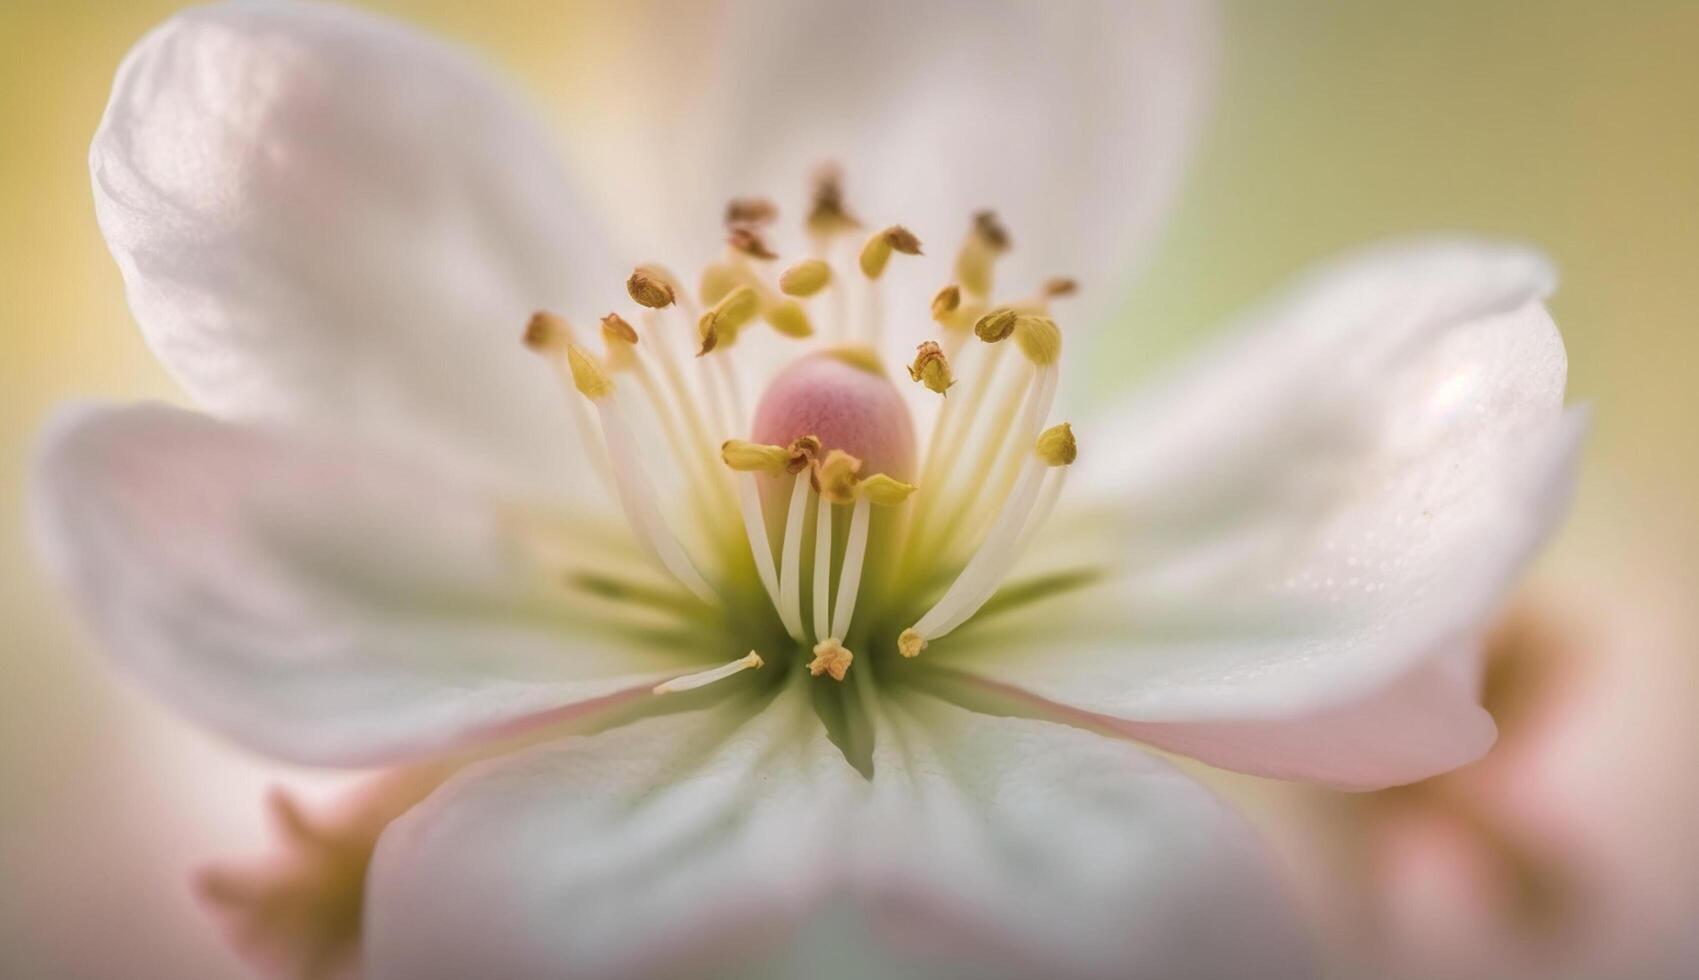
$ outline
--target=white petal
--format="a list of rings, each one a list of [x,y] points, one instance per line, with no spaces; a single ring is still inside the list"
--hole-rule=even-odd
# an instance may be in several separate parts
[[[911,958],[971,968],[972,975],[1096,977],[1307,976],[1305,951],[1289,907],[1249,826],[1199,784],[1135,747],[1059,725],[975,714],[925,695],[904,694],[882,704],[885,721],[875,753],[874,803],[857,828],[860,901],[893,942],[906,940]]]
[[[368,972],[378,980],[481,976],[523,978],[714,975],[714,967],[741,964],[787,938],[831,886],[839,852],[852,830],[853,801],[865,786],[831,745],[799,686],[770,699],[734,698],[707,710],[651,719],[601,734],[559,742],[468,769],[383,834],[369,879],[366,951]]]
[[[431,471],[354,444],[268,428],[241,426],[162,406],[69,410],[48,430],[33,493],[40,546],[107,648],[157,694],[200,721],[259,751],[304,763],[361,765],[432,752],[578,710],[699,666],[602,630],[571,599],[556,560],[611,571],[620,555],[586,537],[565,539],[565,557],[543,562],[518,515]]]
[[[1099,510],[1054,534],[1076,563],[1095,542],[1116,571],[1098,586],[1028,611],[1017,624],[964,636],[947,663],[1001,684],[1121,722],[1196,725],[1162,734],[1141,726],[1150,739],[1234,768],[1368,786],[1413,780],[1470,760],[1491,740],[1470,684],[1437,683],[1429,658],[1472,645],[1509,584],[1567,508],[1584,416],[1562,410],[1566,365],[1561,341],[1541,302],[1552,282],[1544,260],[1525,252],[1464,244],[1428,243],[1386,248],[1352,257],[1319,275],[1193,370],[1081,435],[1081,483],[1102,493]]]
[[[160,359],[196,400],[220,414],[336,422],[474,459],[495,475],[541,477],[562,486],[581,478],[568,408],[550,375],[520,346],[527,315],[544,306],[590,314],[618,292],[622,272],[601,266],[600,239],[562,180],[550,148],[517,103],[463,54],[399,25],[353,10],[311,3],[229,3],[184,10],[143,39],[122,65],[90,155],[97,215],[125,279],[133,312]]]
[[[901,221],[919,234],[931,256],[952,256],[976,209],[997,208],[1015,237],[1005,280],[1016,294],[1033,289],[1045,275],[1078,275],[1100,301],[1112,303],[1174,195],[1214,71],[1215,20],[1211,5],[1177,0],[1110,0],[1052,5],[976,0],[875,0],[871,2],[748,0],[731,4],[727,22],[708,32],[684,30],[672,8],[644,33],[630,69],[648,77],[672,79],[658,109],[631,106],[622,122],[651,124],[649,142],[626,146],[615,161],[628,189],[617,199],[643,201],[671,191],[665,214],[688,217],[689,234],[699,237],[716,222],[727,196],[771,194],[798,220],[806,178],[822,160],[844,165],[848,204],[873,227]],[[672,162],[680,146],[690,147],[691,167],[671,167],[664,181],[641,165],[647,160]],[[628,101],[623,72],[610,78],[607,99]],[[925,297],[938,287],[939,264],[926,262]],[[702,45],[717,43],[718,57],[699,64]],[[900,280],[918,264],[898,262],[892,274]]]

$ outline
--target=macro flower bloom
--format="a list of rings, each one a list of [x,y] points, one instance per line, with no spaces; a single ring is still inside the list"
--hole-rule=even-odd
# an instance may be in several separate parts
[[[1295,975],[1304,964],[1252,834],[1219,800],[1132,740],[1240,771],[1363,789],[1416,780],[1478,757],[1495,734],[1476,697],[1480,634],[1506,586],[1562,514],[1583,420],[1563,407],[1565,352],[1543,304],[1554,283],[1544,259],[1516,247],[1440,239],[1378,247],[1327,266],[1172,379],[1087,417],[1064,416],[1063,371],[1156,225],[1194,117],[1211,24],[1191,3],[1070,6],[736,4],[712,33],[654,24],[628,61],[599,71],[620,124],[568,158],[591,193],[581,195],[518,104],[459,53],[393,23],[330,6],[241,3],[187,10],[142,40],[122,67],[90,155],[99,217],[146,338],[199,407],[88,406],[67,410],[45,436],[36,492],[42,545],[107,648],[141,680],[194,719],[266,755],[323,766],[446,766],[419,803],[379,818],[369,872],[322,874],[362,916],[357,928],[288,927],[304,943],[359,942],[373,977],[631,975],[724,968],[823,944],[864,972],[896,963],[1025,975]],[[287,904],[288,890],[222,875],[207,887],[226,906]],[[746,195],[805,184],[800,208]],[[705,48],[723,60],[707,84],[690,67]],[[315,833],[284,804],[295,838]]]

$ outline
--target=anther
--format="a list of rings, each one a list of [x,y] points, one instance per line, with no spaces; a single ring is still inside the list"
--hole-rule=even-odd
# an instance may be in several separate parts
[[[601,365],[587,352],[575,344],[568,342],[566,346],[569,367],[573,382],[578,391],[593,401],[598,401],[612,395],[614,390],[613,382]]]
[[[930,305],[931,316],[934,320],[941,321],[946,319],[961,306],[961,289],[955,283],[944,287],[935,294]]]
[[[825,163],[816,172],[813,179],[810,208],[806,221],[807,231],[819,238],[824,238],[861,227],[860,222],[848,213],[844,206],[842,192],[841,173],[835,165]]]
[[[1013,310],[1005,307],[989,311],[974,324],[974,333],[981,340],[987,343],[999,343],[1014,333],[1019,314]]]
[[[733,470],[744,472],[763,472],[775,474],[786,471],[792,460],[792,453],[787,447],[760,444],[743,440],[731,439],[721,445],[721,457],[724,463]]]
[[[813,335],[814,328],[806,312],[800,304],[792,300],[785,300],[769,306],[762,315],[765,320],[777,332],[784,336],[794,339],[802,339]]]
[[[1054,364],[1060,356],[1062,343],[1061,332],[1055,321],[1047,317],[1027,315],[1021,315],[1016,319],[1013,332],[1017,343],[1026,355],[1034,364],[1042,366]]]
[[[786,448],[788,461],[785,467],[786,472],[794,475],[812,466],[822,453],[822,443],[815,435],[804,435],[792,441]]]
[[[806,298],[814,295],[830,283],[831,275],[831,268],[825,261],[818,259],[807,259],[785,270],[779,277],[778,283],[781,291],[790,296]]]
[[[893,252],[909,255],[921,255],[921,246],[917,237],[901,225],[894,225],[876,233],[868,239],[860,254],[859,263],[862,272],[869,279],[878,279],[882,274]]]
[[[955,381],[940,345],[932,341],[926,341],[918,346],[916,357],[908,369],[911,379],[924,385],[927,389],[944,396]]]
[[[989,297],[993,284],[993,268],[996,258],[1010,247],[1009,235],[992,211],[985,210],[975,213],[972,227],[958,254],[956,264],[956,277],[967,292],[982,299]]]
[[[698,356],[707,354],[722,343],[728,345],[735,340],[737,332],[759,312],[759,297],[749,285],[740,285],[729,292],[701,317],[698,326],[701,345]]]
[[[862,466],[861,460],[840,449],[832,449],[816,467],[813,476],[814,489],[823,499],[836,504],[846,504],[854,501],[857,477]]]
[[[883,473],[877,473],[860,481],[855,488],[856,497],[877,506],[894,506],[903,502],[916,491],[916,486],[899,481]]]
[[[853,653],[843,646],[838,639],[828,638],[818,643],[813,649],[814,656],[807,668],[812,676],[818,677],[822,674],[828,674],[836,681],[843,681],[854,659]]]
[[[918,656],[928,645],[928,641],[913,627],[903,630],[898,639],[898,650],[902,657],[911,659]]]
[[[1065,422],[1045,430],[1039,437],[1035,448],[1040,459],[1049,467],[1068,466],[1075,462],[1077,455],[1077,444],[1070,424]]]
[[[1074,295],[1078,290],[1078,284],[1075,279],[1068,277],[1052,277],[1044,282],[1041,288],[1041,293],[1048,299],[1062,298]]]
[[[742,254],[755,259],[766,261],[775,259],[779,256],[769,248],[760,234],[751,227],[737,226],[730,229],[727,235],[727,242],[730,247]]]
[[[634,327],[627,321],[616,313],[610,313],[602,318],[601,323],[604,339],[611,344],[617,341],[629,345],[636,345],[639,341],[639,337]]]
[[[557,315],[543,311],[535,312],[528,322],[523,335],[523,341],[527,348],[537,352],[561,349],[570,339],[570,331],[565,321]]]
[[[757,197],[735,198],[728,202],[723,220],[728,227],[766,225],[777,218],[778,208],[769,199]]]
[[[675,293],[668,277],[652,267],[638,266],[627,280],[627,290],[632,299],[640,305],[652,309],[662,309],[672,304],[675,300]]]

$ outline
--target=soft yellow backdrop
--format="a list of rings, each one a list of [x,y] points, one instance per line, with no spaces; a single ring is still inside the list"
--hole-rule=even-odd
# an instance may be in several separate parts
[[[1653,576],[1693,596],[1699,455],[1694,282],[1699,265],[1699,16],[1699,5],[1670,3],[1246,3],[1229,6],[1220,104],[1172,230],[1095,381],[1107,386],[1176,353],[1219,319],[1313,258],[1381,234],[1462,228],[1531,240],[1553,253],[1565,276],[1553,307],[1570,347],[1573,394],[1598,408],[1577,513],[1541,572],[1609,592]],[[0,972],[8,976],[221,976],[236,967],[192,909],[184,871],[197,861],[259,840],[259,789],[277,773],[187,728],[110,672],[35,571],[27,540],[24,481],[33,434],[52,405],[68,397],[174,397],[128,318],[117,273],[96,233],[85,156],[114,68],[130,43],[177,5],[149,0],[0,0],[0,637]],[[513,1],[375,3],[474,45],[516,74],[563,125],[595,115],[569,98],[575,74],[615,66],[626,27],[611,7]],[[1693,683],[1690,658],[1669,683]]]

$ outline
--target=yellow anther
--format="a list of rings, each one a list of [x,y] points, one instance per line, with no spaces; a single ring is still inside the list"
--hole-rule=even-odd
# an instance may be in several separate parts
[[[541,352],[560,349],[570,341],[570,330],[564,319],[554,314],[538,310],[528,321],[523,337],[524,344],[533,351]]]
[[[884,377],[886,372],[883,363],[874,349],[865,345],[845,345],[826,349],[821,353],[843,363],[868,373]]]
[[[1017,318],[1014,331],[1016,342],[1031,361],[1038,365],[1054,364],[1060,356],[1062,344],[1062,335],[1055,321],[1047,317],[1030,315],[1022,315]]]
[[[814,657],[808,665],[808,669],[811,675],[817,677],[823,674],[828,674],[836,681],[843,681],[854,659],[853,653],[846,648],[836,639],[826,639],[817,644],[813,649]]]
[[[639,337],[634,327],[627,321],[616,313],[610,313],[602,318],[601,323],[604,339],[610,344],[621,342],[627,345],[637,345]]]
[[[918,346],[915,359],[908,369],[911,379],[924,385],[928,389],[943,396],[955,382],[946,358],[939,344],[927,340]]]
[[[568,342],[567,353],[571,376],[575,387],[589,399],[598,400],[612,395],[614,390],[613,382],[601,365],[589,354],[575,344]]]
[[[884,473],[877,473],[861,481],[856,486],[855,492],[858,498],[867,500],[875,506],[894,506],[903,502],[916,491],[915,486],[897,480]]]
[[[920,241],[911,232],[897,224],[876,233],[868,239],[860,254],[859,263],[862,272],[868,279],[876,279],[881,276],[893,252],[909,255],[921,255]]]
[[[785,336],[798,339],[812,336],[814,331],[806,312],[798,302],[786,300],[768,307],[763,315],[765,320],[779,333]]]
[[[932,318],[937,321],[944,321],[961,306],[961,290],[958,285],[952,284],[944,287],[936,293],[931,302],[930,309]]]
[[[776,205],[766,198],[752,197],[748,198],[735,198],[728,202],[723,221],[728,227],[765,225],[776,219],[778,212]]]
[[[654,687],[651,691],[657,695],[682,692],[696,689],[727,678],[749,669],[758,669],[764,666],[764,661],[757,652],[752,650],[743,657],[718,667],[666,681]]]
[[[699,282],[698,295],[703,304],[711,306],[718,303],[739,285],[740,279],[738,272],[729,265],[722,263],[709,263],[702,271]]]
[[[1077,444],[1070,424],[1065,422],[1044,430],[1039,437],[1036,444],[1036,453],[1047,466],[1053,467],[1070,465],[1077,459]]]
[[[958,253],[956,264],[956,275],[963,288],[972,295],[983,299],[991,294],[993,282],[993,269],[996,258],[1009,248],[1008,234],[991,210],[975,213],[973,226]]]
[[[1005,306],[991,311],[982,316],[974,325],[974,333],[981,340],[987,343],[999,343],[1014,333],[1019,314]]]
[[[840,171],[835,165],[827,164],[817,170],[813,179],[810,208],[806,221],[807,231],[820,239],[861,227],[860,222],[849,214],[844,207]]]
[[[735,250],[749,257],[764,261],[776,259],[778,255],[770,249],[760,234],[752,228],[741,226],[730,228],[727,237],[727,243]]]
[[[792,454],[786,447],[760,444],[742,440],[733,439],[721,444],[721,455],[723,462],[731,469],[742,472],[764,472],[776,474],[785,471],[791,462]]]
[[[819,458],[823,448],[819,439],[812,435],[805,435],[794,440],[786,449],[788,460],[785,468],[787,473],[794,475],[811,466],[815,460]]]
[[[902,657],[912,659],[920,654],[927,647],[928,642],[918,631],[911,627],[903,631],[898,637],[898,650]]]
[[[858,474],[862,464],[861,460],[840,449],[832,449],[815,468],[813,476],[814,488],[819,495],[834,504],[846,504],[854,501]]]
[[[1042,295],[1050,299],[1061,298],[1074,295],[1078,290],[1078,282],[1071,277],[1052,277],[1044,282],[1041,288]]]
[[[747,285],[740,285],[733,289],[701,317],[698,326],[701,345],[697,356],[704,355],[721,344],[730,345],[735,339],[738,331],[759,312],[760,304],[759,298],[754,289]]]
[[[787,295],[806,298],[813,295],[829,284],[831,277],[831,269],[827,263],[819,259],[807,259],[785,270],[779,277],[779,288]]]
[[[672,304],[676,297],[669,277],[656,268],[647,266],[638,266],[628,279],[627,286],[628,293],[635,302],[647,308],[662,309]]]

